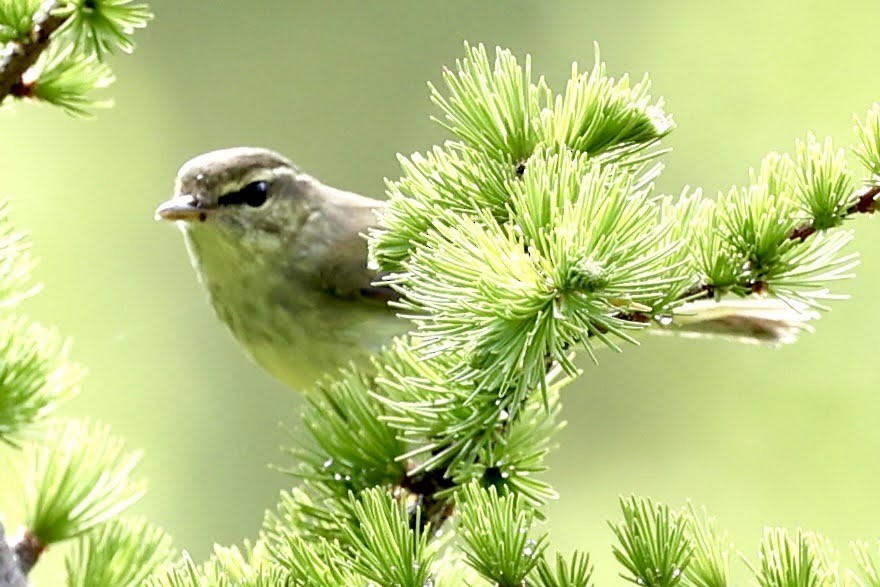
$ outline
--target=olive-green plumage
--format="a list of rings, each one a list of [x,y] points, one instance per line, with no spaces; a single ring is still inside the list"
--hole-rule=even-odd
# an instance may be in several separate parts
[[[382,202],[327,186],[300,171],[282,156],[264,149],[236,148],[206,153],[187,162],[178,173],[174,197],[156,210],[157,219],[176,220],[184,234],[191,260],[217,314],[248,353],[260,365],[292,388],[303,390],[311,386],[319,375],[352,361],[359,362],[393,336],[405,332],[409,323],[396,317],[386,302],[395,296],[390,287],[374,285],[380,275],[367,267],[367,244],[363,234],[377,222],[376,209]],[[248,202],[246,194],[249,190],[257,195]],[[265,190],[264,202],[258,193],[261,187]]]

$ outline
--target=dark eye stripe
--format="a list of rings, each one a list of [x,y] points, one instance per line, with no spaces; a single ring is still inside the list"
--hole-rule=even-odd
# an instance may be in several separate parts
[[[268,200],[269,184],[267,181],[257,181],[248,184],[237,191],[225,194],[219,197],[217,202],[218,206],[226,206],[247,205],[253,207],[260,207]]]

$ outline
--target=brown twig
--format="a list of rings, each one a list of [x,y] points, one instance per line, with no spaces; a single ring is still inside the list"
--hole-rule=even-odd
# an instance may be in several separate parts
[[[410,526],[415,529],[417,525],[420,530],[425,528],[429,523],[434,531],[438,530],[453,513],[454,505],[450,497],[438,497],[438,493],[456,486],[454,482],[445,476],[445,469],[431,471],[427,471],[411,476],[407,475],[398,486],[395,496],[406,500],[409,506],[410,514]],[[415,464],[410,463],[409,469]]]
[[[862,213],[871,214],[875,212],[877,208],[877,199],[880,194],[880,185],[871,185],[863,188],[857,194],[856,202],[845,211],[847,215],[861,214]],[[788,236],[789,240],[798,240],[803,241],[819,230],[810,223],[806,223],[792,229]]]
[[[863,188],[856,194],[857,199],[846,211],[847,216],[858,214],[873,214],[877,209],[877,200],[880,196],[880,185],[870,185]],[[682,301],[694,301],[714,298],[718,292],[714,286],[700,283],[695,285],[684,292],[678,300]],[[793,228],[788,235],[788,240],[798,240],[802,242],[820,230],[808,222]],[[761,279],[757,279],[741,285],[756,295],[766,295],[768,291],[768,283]],[[652,319],[652,315],[642,312],[632,312],[628,313],[619,313],[615,317],[629,321],[647,323]]]
[[[46,548],[46,546],[40,539],[26,530],[17,543],[13,545],[12,549],[17,559],[19,568],[23,574],[27,575],[35,565]]]
[[[61,27],[69,17],[65,16],[61,17],[51,14],[58,6],[58,0],[46,0],[34,17],[33,22],[26,39],[12,40],[5,46],[0,54],[0,105],[9,95],[20,96],[25,96],[30,93],[30,89],[23,79],[24,75],[36,62],[39,57],[48,46],[51,35]]]

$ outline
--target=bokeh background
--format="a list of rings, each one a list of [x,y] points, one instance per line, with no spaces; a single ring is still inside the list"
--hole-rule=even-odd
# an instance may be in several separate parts
[[[297,428],[298,398],[247,361],[212,314],[196,281],[177,230],[152,222],[153,208],[169,194],[177,166],[194,154],[224,146],[249,144],[273,146],[328,183],[369,194],[383,193],[383,178],[399,176],[395,153],[423,150],[446,137],[429,119],[426,80],[439,81],[441,66],[461,56],[464,39],[533,54],[535,68],[560,89],[574,60],[591,66],[596,40],[613,74],[649,72],[679,126],[666,143],[673,148],[658,187],[673,194],[689,183],[714,192],[744,179],[768,149],[787,150],[808,130],[852,143],[852,117],[880,98],[876,37],[880,2],[791,0],[756,3],[669,1],[359,2],[154,0],[155,23],[136,36],[136,53],[114,59],[116,106],[90,123],[71,119],[56,110],[25,105],[0,115],[0,192],[12,195],[20,223],[33,231],[45,292],[28,304],[27,311],[75,338],[74,355],[91,370],[80,396],[64,408],[66,414],[100,417],[146,453],[141,470],[150,481],[150,494],[135,508],[172,531],[180,545],[202,560],[215,542],[230,543],[254,536],[265,509],[291,481],[266,465],[290,463],[279,448]],[[880,289],[880,224],[864,217],[851,222],[864,260],[857,279],[841,286],[853,299],[840,302],[797,344],[781,350],[653,338],[619,356],[606,352],[564,396],[567,425],[550,460],[549,477],[562,495],[548,510],[553,543],[563,551],[583,547],[594,555],[600,584],[617,583],[606,519],[617,519],[617,495],[635,492],[678,504],[690,499],[711,509],[742,551],[753,554],[765,523],[822,531],[837,543],[880,535],[880,453],[877,296]],[[35,573],[38,585],[61,585],[62,547],[48,554]]]

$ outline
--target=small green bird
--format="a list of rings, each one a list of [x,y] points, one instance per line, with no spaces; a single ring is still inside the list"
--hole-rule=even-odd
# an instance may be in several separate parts
[[[392,288],[376,284],[382,276],[369,266],[365,234],[376,224],[383,202],[329,186],[302,172],[283,156],[267,149],[238,147],[209,152],[186,162],[178,172],[173,197],[160,205],[155,212],[156,219],[176,222],[183,232],[192,263],[216,313],[256,363],[297,391],[310,388],[317,378],[352,361],[359,363],[395,336],[408,332],[411,323],[398,317],[387,302],[397,297]],[[649,332],[721,337],[755,343],[789,343],[816,314],[764,296],[745,299],[721,302],[706,300],[683,305],[666,327],[648,328]]]
[[[232,148],[202,154],[183,165],[178,174],[173,197],[156,208],[155,218],[176,221],[184,235],[191,260],[217,314],[252,358],[286,385],[298,390],[308,389],[319,376],[351,361],[360,362],[394,336],[407,332],[410,323],[397,317],[386,301],[397,297],[390,287],[373,285],[381,276],[367,265],[367,244],[363,234],[377,223],[376,211],[379,201],[324,185],[275,152],[256,148]]]

